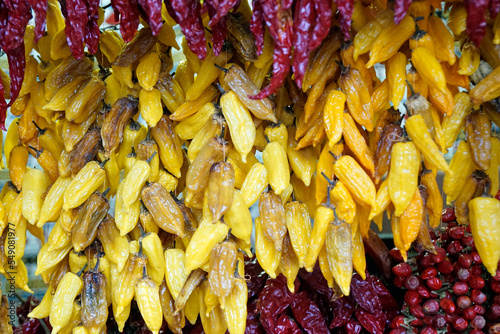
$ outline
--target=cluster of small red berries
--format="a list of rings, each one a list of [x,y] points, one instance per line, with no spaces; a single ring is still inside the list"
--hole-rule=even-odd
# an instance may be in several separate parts
[[[475,247],[469,227],[456,225],[453,208],[448,208],[443,212],[442,222],[447,226],[436,234],[431,231],[431,236],[436,247],[434,252],[427,252],[415,244],[409,253],[407,262],[403,262],[401,255],[397,249],[391,250],[391,255],[399,263],[392,268],[394,276],[393,282],[396,287],[406,289],[402,313],[391,322],[391,334],[416,333],[428,334],[449,333],[468,333],[472,334],[487,333],[500,333],[500,269],[495,277],[491,277],[482,265],[482,261]]]

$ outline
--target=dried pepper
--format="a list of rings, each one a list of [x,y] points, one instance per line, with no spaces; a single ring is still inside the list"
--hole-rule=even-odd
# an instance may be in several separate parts
[[[467,12],[467,32],[473,42],[478,46],[479,46],[486,33],[486,11],[490,2],[489,0],[466,0],[464,1]]]

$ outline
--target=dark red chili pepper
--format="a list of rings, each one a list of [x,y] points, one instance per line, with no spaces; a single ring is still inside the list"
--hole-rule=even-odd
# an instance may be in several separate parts
[[[277,333],[284,334],[301,334],[302,332],[296,322],[287,315],[286,314],[282,314],[279,318],[275,324],[274,333],[279,334]]]
[[[262,6],[259,0],[253,0],[252,3],[253,7],[252,16],[250,22],[250,31],[254,34],[256,42],[257,55],[261,55],[264,43],[265,25]]]
[[[258,295],[264,286],[268,277],[264,270],[262,269],[255,256],[254,257],[245,261],[245,274],[250,276],[251,279],[247,282],[248,294],[248,299]]]
[[[98,8],[99,10],[99,0],[87,0],[88,14],[88,20],[87,24],[85,28],[85,42],[88,48],[89,53],[93,54],[97,51],[99,43],[100,32],[98,23],[99,15]]]
[[[373,313],[383,310],[377,293],[371,282],[367,280],[363,280],[360,275],[356,273],[353,276],[351,280],[351,296],[354,300],[360,306],[369,312]]]
[[[8,22],[8,10],[4,1],[5,0],[0,0],[0,49],[2,49],[5,38],[6,31]]]
[[[4,97],[4,89],[2,80],[0,77],[0,129],[1,129],[5,131],[6,130],[5,126],[5,122],[7,110],[7,104]]]
[[[13,104],[17,97],[20,91],[24,77],[25,63],[25,46],[23,42],[15,49],[7,51],[7,57],[9,64],[9,73],[11,81],[10,94],[11,92],[11,99],[9,103],[9,106]],[[0,123],[4,122],[0,118]]]
[[[297,0],[295,8],[295,13],[293,31],[294,29],[294,50],[293,65],[292,65],[295,81],[299,87],[302,87],[302,81],[304,77],[309,59],[309,46],[308,44],[311,38],[312,22],[316,20],[313,3],[311,2],[314,0]]]
[[[366,252],[374,261],[380,272],[384,278],[389,279],[391,275],[391,268],[392,266],[390,252],[386,245],[376,232],[370,229],[368,238],[363,238],[363,241]]]
[[[65,30],[67,38],[68,45],[73,55],[77,59],[81,59],[84,55],[84,49],[83,45],[85,29],[88,21],[87,5],[85,0],[67,0],[66,3],[67,13]]]
[[[223,17],[227,16],[231,9],[235,8],[239,4],[239,0],[221,0],[219,1],[218,2],[218,7],[216,12],[214,16],[211,16],[211,18],[208,24],[212,27],[218,23]]]
[[[362,308],[358,307],[355,312],[356,318],[360,323],[369,333],[376,334],[383,334],[383,326],[381,327],[379,322],[376,316],[366,311]]]
[[[333,319],[329,327],[331,329],[341,327],[346,325],[354,312],[354,304],[350,298],[346,296],[335,300],[330,303],[332,309]]]
[[[500,0],[490,0],[489,9],[490,7],[490,17],[495,18],[498,14],[500,11]]]
[[[138,0],[139,4],[145,12],[147,21],[149,25],[152,30],[152,34],[156,36],[159,32],[163,24],[161,12],[162,4],[162,0]]]
[[[291,53],[293,38],[293,25],[290,8],[285,8],[282,1],[272,1],[266,0],[261,2],[262,4],[265,22],[275,43],[274,45],[273,64],[273,75],[268,86],[256,95],[249,97],[253,99],[262,99],[274,93],[277,89],[281,87],[289,71],[291,62]]]
[[[353,319],[350,319],[346,325],[345,327],[347,334],[358,334],[361,332],[362,328],[362,327],[359,322]]]
[[[340,16],[340,22],[341,30],[344,36],[344,40],[346,41],[350,39],[350,32],[351,22],[354,6],[354,0],[337,0],[337,4]]]
[[[18,48],[22,44],[24,44],[24,37],[25,31],[29,21],[32,17],[31,10],[29,3],[25,0],[5,0],[4,4],[7,8],[8,12],[8,17],[5,35],[4,36],[4,40],[2,45],[2,49],[6,52]]]
[[[467,11],[467,18],[466,22],[467,26],[467,32],[471,40],[478,46],[479,46],[486,32],[486,11],[489,4],[489,0],[466,0],[464,1]]]
[[[245,334],[259,334],[263,333],[263,330],[257,314],[257,300],[255,299],[247,305],[247,317],[245,330]]]
[[[180,26],[182,31],[186,38],[186,40],[191,51],[198,55],[199,59],[205,59],[207,50],[206,49],[204,29],[200,13],[201,6],[199,1],[187,0],[165,0],[166,7],[169,13],[176,21]]]
[[[227,17],[223,16],[214,24],[212,19],[211,19],[209,23],[211,28],[213,48],[214,55],[219,56],[227,34],[227,27],[226,18]],[[222,4],[217,0],[210,0],[203,2],[207,5],[209,16],[214,19],[218,12],[218,8]]]
[[[120,16],[120,31],[123,38],[125,42],[129,42],[133,39],[138,27],[139,23],[139,13],[137,4],[137,0],[114,0],[112,5],[115,13],[115,19],[118,12]]]
[[[405,16],[411,4],[412,0],[395,0],[394,11],[395,9],[395,15],[394,20],[396,24],[399,24],[401,21]]]
[[[291,308],[295,318],[299,323],[303,327],[307,333],[313,333],[317,334],[326,333],[330,333],[325,323],[325,321],[317,305],[308,297],[306,292],[302,291],[294,296],[291,304]]]
[[[326,297],[328,300],[332,298],[333,294],[333,289],[329,288],[326,280],[323,276],[318,262],[315,266],[312,272],[308,272],[303,269],[299,270],[298,276],[299,276],[303,283],[311,288],[311,290],[314,290]]]
[[[286,279],[281,275],[274,279],[268,279],[265,286],[261,292],[257,302],[257,310],[261,315],[260,320],[264,328],[272,329],[277,319],[290,305],[292,301],[292,296],[287,287]]]
[[[320,45],[323,40],[327,36],[330,29],[332,13],[331,8],[331,1],[327,0],[313,0],[315,11],[317,16],[316,19],[317,24],[315,26],[312,32],[311,40],[309,43],[309,52],[313,50]],[[337,5],[340,11],[340,3],[345,0],[337,0]]]
[[[396,311],[400,309],[399,305],[390,292],[382,282],[377,277],[372,275],[368,275],[368,279],[372,284],[379,297],[380,302],[383,310],[386,311]]]
[[[28,1],[32,8],[35,14],[35,33],[34,44],[42,37],[46,30],[46,17],[47,7],[48,3],[47,0],[28,0]]]

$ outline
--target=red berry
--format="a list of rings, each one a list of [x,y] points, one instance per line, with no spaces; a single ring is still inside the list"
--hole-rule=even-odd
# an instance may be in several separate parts
[[[424,268],[430,267],[434,265],[435,263],[435,262],[432,255],[430,254],[426,254],[421,260],[420,258],[419,264]]]
[[[432,326],[433,318],[434,317],[430,315],[426,315],[423,319],[423,324],[427,326]]]
[[[412,276],[407,277],[404,284],[405,288],[409,290],[416,290],[420,284],[420,283],[419,279],[415,276],[411,275]]]
[[[473,306],[471,306],[464,309],[463,314],[462,314],[465,319],[469,321],[473,319],[476,315],[476,313]]]
[[[449,233],[450,237],[457,240],[462,239],[463,236],[464,238],[465,231],[464,227],[460,226],[456,226],[449,229]],[[447,225],[450,226],[450,225],[451,224]]]
[[[443,298],[442,300],[441,298],[440,304],[441,308],[448,314],[452,314],[455,312],[456,308],[456,306],[452,299],[448,298]]]
[[[410,322],[410,326],[411,325],[415,327],[419,327],[422,326],[422,320],[418,318],[415,319]]]
[[[435,328],[428,326],[424,328],[423,328],[421,332],[419,333],[422,334],[437,334],[438,332]]]
[[[466,235],[461,239],[461,243],[465,246],[472,247],[470,248],[475,248],[474,240],[473,239],[472,235]]]
[[[457,315],[453,314],[445,314],[445,319],[447,323],[452,324],[458,317]],[[450,329],[449,331],[451,331]]]
[[[457,330],[459,331],[463,331],[468,328],[468,323],[464,318],[460,317],[457,317],[453,323],[453,327]]]
[[[391,334],[404,334],[406,333],[406,329],[402,328],[397,328],[399,329],[393,329],[388,333]]]
[[[456,301],[456,305],[457,305],[459,309],[463,310],[470,306],[472,304],[471,300],[472,299],[467,296],[464,295],[460,296],[459,296]]]
[[[477,275],[472,275],[471,279],[469,280],[468,285],[473,289],[480,289],[484,288],[485,284],[485,281],[481,276]]]
[[[392,268],[393,273],[397,276],[402,277],[409,277],[411,274],[411,266],[407,263],[403,262],[398,264]]]
[[[460,253],[463,249],[463,247],[459,240],[455,240],[448,244],[448,245],[446,248],[447,253],[451,254],[449,255],[454,255]]]
[[[482,261],[477,251],[471,251],[471,255],[475,264],[481,264],[482,262]]]
[[[472,264],[473,259],[471,255],[467,254],[460,254],[458,260],[459,263],[461,267],[465,268],[469,268]]]
[[[405,278],[403,277],[395,277],[393,280],[394,285],[398,288],[402,288],[404,284],[405,280]]]
[[[474,275],[481,275],[482,273],[482,269],[480,265],[475,265],[471,267],[471,273]]]
[[[403,328],[402,325],[405,325],[405,316],[403,315],[398,315],[400,316],[395,317],[391,323],[390,327],[394,329],[399,328]]]
[[[485,303],[487,299],[487,297],[484,293],[479,290],[475,290],[472,290],[470,299],[476,304],[478,304],[480,305]]]
[[[424,318],[425,314],[424,313],[421,305],[416,305],[411,307],[410,308],[410,313],[414,316],[421,319]]]
[[[435,250],[435,252],[436,253],[432,254],[433,259],[436,263],[440,263],[441,262],[445,259],[446,255],[446,250],[440,247],[436,247]]]
[[[479,330],[483,329],[485,327],[486,323],[485,318],[480,315],[476,315],[473,320],[472,320],[470,325],[471,325],[472,328]]]
[[[496,318],[500,317],[500,304],[492,304],[490,309],[492,313]]]
[[[430,290],[437,290],[441,289],[442,285],[442,281],[439,278],[435,277],[434,278],[428,279],[426,282],[426,283]]]
[[[394,260],[398,262],[403,262],[404,260],[402,256],[400,251],[396,248],[392,248],[389,253]]]
[[[493,280],[490,281],[490,286],[493,292],[497,294],[500,294],[500,282]]]
[[[424,270],[420,276],[421,278],[425,280],[431,278],[436,277],[437,273],[437,269],[434,267],[429,267],[425,269]]]
[[[447,223],[451,222],[456,220],[456,218],[453,207],[452,209],[450,206],[449,208],[445,208],[442,213],[442,217],[441,218],[442,222]]]
[[[420,299],[421,301],[419,294],[415,291],[407,291],[405,294],[404,299],[407,305],[410,306],[414,306],[420,303]]]
[[[464,268],[460,268],[457,273],[457,277],[460,281],[465,282],[469,281],[472,275],[471,271],[468,269]]]
[[[453,272],[453,264],[448,260],[443,260],[442,262],[438,263],[437,267],[438,267],[439,272],[443,274],[449,274]]]
[[[493,303],[495,303],[500,304],[500,295],[495,295],[493,298],[492,304]]]
[[[477,315],[483,315],[485,314],[485,310],[484,306],[480,305],[476,305],[478,304],[474,305],[473,306],[474,310]]]
[[[470,331],[469,334],[484,334],[483,331],[476,329],[474,329]]]
[[[459,296],[462,295],[466,294],[468,291],[469,287],[466,283],[462,282],[459,281],[454,284],[452,288],[454,294],[459,295]]]
[[[444,327],[446,325],[446,321],[445,317],[441,314],[437,314],[434,318],[433,324],[437,329]]]
[[[439,309],[439,304],[437,300],[435,299],[429,299],[431,300],[427,300],[423,305],[423,312],[426,314],[433,315],[438,313]]]
[[[429,298],[430,296],[429,290],[424,286],[420,284],[416,291],[421,297],[425,298]]]

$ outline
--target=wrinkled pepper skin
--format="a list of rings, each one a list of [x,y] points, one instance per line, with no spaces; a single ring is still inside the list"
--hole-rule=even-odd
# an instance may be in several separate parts
[[[210,289],[217,297],[222,298],[229,296],[234,287],[235,281],[234,274],[236,266],[237,256],[237,249],[235,244],[229,241],[224,241],[213,248],[211,252],[209,266],[209,273],[208,278]]]
[[[455,201],[454,210],[457,222],[458,223],[465,226],[469,225],[469,210],[468,205],[471,200],[482,195],[490,184],[491,182],[487,174],[479,170],[476,170],[468,177],[464,186],[460,193]]]
[[[158,334],[160,328],[163,320],[161,302],[160,303],[159,286],[150,277],[144,277],[137,280],[135,284],[135,297],[141,314],[149,330],[154,334]]]
[[[329,266],[332,273],[343,294],[345,295],[349,295],[353,268],[353,258],[352,235],[351,227],[348,223],[336,221],[329,223],[325,241]]]
[[[500,257],[500,201],[494,198],[482,197],[477,197],[469,202],[469,216],[471,229],[477,250],[482,260],[483,264],[491,275],[495,275]]]
[[[106,299],[106,291],[108,283],[104,274],[98,270],[88,270],[82,276],[83,286],[81,298],[82,305],[81,314],[82,323],[85,328],[89,330],[99,330],[104,327],[108,317],[108,305]]]
[[[209,180],[207,191],[209,209],[212,215],[212,220],[217,221],[229,210],[232,204],[233,200],[235,176],[234,169],[231,163],[227,162],[218,162],[210,167]]]
[[[476,165],[483,170],[487,170],[490,166],[491,152],[491,122],[486,114],[482,112],[476,111],[470,114],[466,119],[465,128],[466,138],[470,148],[471,156]]]
[[[271,191],[261,194],[259,201],[259,209],[261,222],[264,234],[266,237],[273,241],[275,247],[278,252],[282,251],[283,239],[286,233],[286,226],[285,211],[281,198]]]

